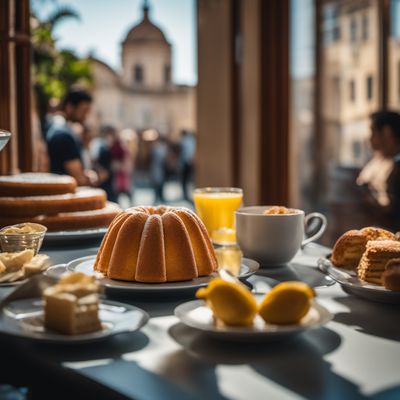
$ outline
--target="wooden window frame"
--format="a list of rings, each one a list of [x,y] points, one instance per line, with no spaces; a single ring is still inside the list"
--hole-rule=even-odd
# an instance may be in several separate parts
[[[245,190],[245,204],[290,204],[290,170],[289,99],[289,11],[288,0],[265,1],[261,0],[198,0],[198,59],[199,81],[197,91],[198,123],[197,186],[240,186]]]
[[[7,174],[19,171],[32,171],[33,156],[32,150],[31,91],[31,52],[30,29],[30,13],[29,0],[1,0],[0,5],[0,52],[2,60],[0,64],[0,128],[11,131],[13,135],[9,143],[0,155],[0,173]]]

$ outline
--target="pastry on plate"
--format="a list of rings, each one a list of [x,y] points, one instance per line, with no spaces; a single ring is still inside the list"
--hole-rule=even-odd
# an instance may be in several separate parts
[[[27,249],[22,251],[12,253],[6,252],[0,253],[0,283],[16,282],[16,281],[24,279],[43,271],[48,267],[50,260],[48,255],[44,254],[40,254],[34,255],[34,251],[31,249]]]
[[[377,241],[370,241],[368,242],[364,253],[357,268],[357,272],[358,278],[364,281],[380,285],[383,285],[383,281],[382,276],[385,270],[387,264],[391,259],[400,258],[400,242],[392,240],[381,240]]]
[[[74,272],[61,277],[59,281],[56,285],[46,288],[43,293],[44,303],[44,323],[46,328],[65,334],[70,335],[89,333],[102,329],[101,323],[99,317],[99,285],[95,278],[78,272]]]
[[[385,288],[393,291],[400,291],[400,258],[396,258],[389,261],[386,265],[385,270],[382,276],[383,284]]]
[[[283,282],[274,287],[264,298],[259,307],[259,313],[266,323],[281,325],[295,324],[300,323],[301,319],[309,312],[312,302],[315,296],[313,289],[303,282],[291,281]]]
[[[214,317],[217,323],[221,322],[224,324],[232,326],[247,326],[252,325],[258,309],[257,303],[250,291],[245,285],[240,282],[235,280],[229,281],[217,277],[211,281],[207,287],[199,289],[196,293],[197,298],[204,299],[213,312]]]
[[[379,228],[371,227],[367,227],[360,230],[350,230],[343,234],[336,242],[333,249],[331,259],[332,262],[335,266],[347,269],[356,270],[357,267],[366,248],[367,242],[373,240],[373,241],[386,240],[396,240],[396,236],[392,232]]]

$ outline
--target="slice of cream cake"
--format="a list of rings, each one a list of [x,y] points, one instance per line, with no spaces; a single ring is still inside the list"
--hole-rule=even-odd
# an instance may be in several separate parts
[[[44,307],[44,323],[46,328],[70,335],[80,334],[92,332],[103,329],[99,317],[99,285],[95,278],[78,272],[76,272],[61,277],[60,281],[55,285],[45,289],[43,295],[45,304]]]

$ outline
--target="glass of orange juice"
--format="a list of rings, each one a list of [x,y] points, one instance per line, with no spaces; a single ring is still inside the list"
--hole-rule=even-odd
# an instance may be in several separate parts
[[[228,244],[236,242],[236,238],[234,216],[234,212],[241,206],[243,197],[243,191],[239,188],[222,187],[220,188],[209,187],[205,188],[194,189],[194,200],[196,211],[199,216],[205,225],[214,243],[219,244]]]

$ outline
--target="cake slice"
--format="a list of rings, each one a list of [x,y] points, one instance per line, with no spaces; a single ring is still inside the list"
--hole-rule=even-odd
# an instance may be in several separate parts
[[[366,250],[363,255],[358,266],[357,271],[358,278],[364,281],[380,285],[383,284],[382,276],[385,270],[386,265],[391,259],[400,257],[400,242],[392,240],[383,240],[379,241],[370,241],[367,243]]]
[[[392,240],[396,240],[396,236],[391,232],[380,228],[370,227],[366,227],[360,230],[351,230],[346,232],[339,238],[335,244],[332,252],[331,261],[335,266],[351,270],[355,270],[359,264],[360,260],[366,249],[366,246],[369,241]]]
[[[73,335],[87,333],[101,330],[102,328],[98,313],[99,313],[99,285],[95,278],[78,272],[63,276],[57,284],[44,290],[44,299],[45,303],[44,310],[44,323],[46,328],[57,331],[64,334]]]

